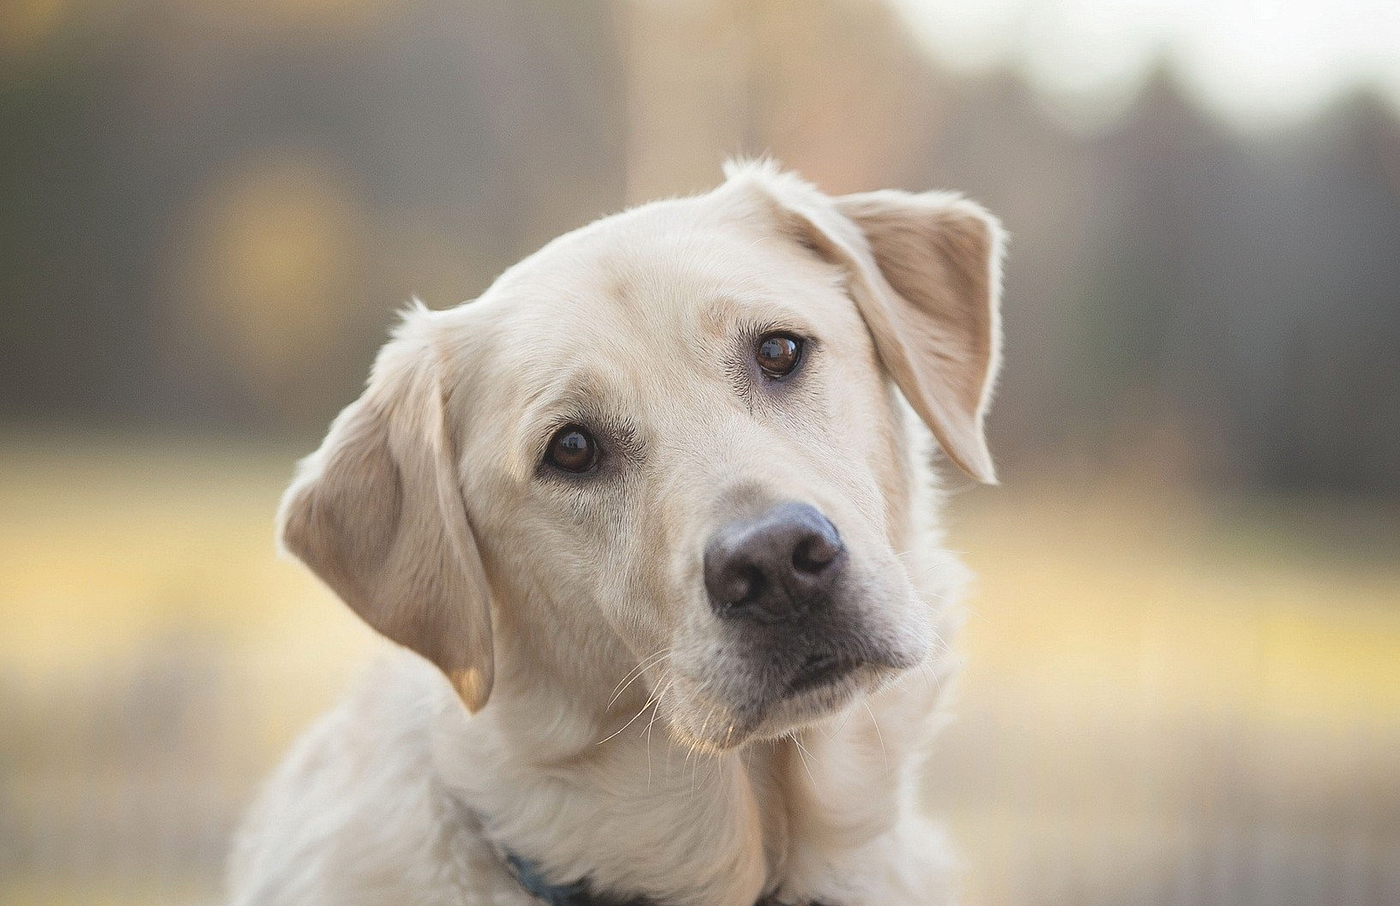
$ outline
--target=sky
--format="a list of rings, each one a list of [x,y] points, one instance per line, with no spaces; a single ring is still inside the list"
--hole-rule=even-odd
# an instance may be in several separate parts
[[[1400,109],[1400,0],[974,0],[892,0],[919,39],[941,62],[958,71],[981,72],[1014,66],[1026,72],[1051,107],[1088,124],[1107,119],[1128,104],[1159,59],[1199,102],[1243,129],[1272,129],[1301,122],[1357,86],[1373,87]]]

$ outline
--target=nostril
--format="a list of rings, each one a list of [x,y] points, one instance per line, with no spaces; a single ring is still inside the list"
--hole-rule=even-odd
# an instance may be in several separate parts
[[[716,588],[711,589],[712,594],[721,603],[732,606],[741,604],[760,592],[763,584],[763,576],[756,567],[746,566],[735,566],[726,571],[723,578]]]
[[[817,572],[830,565],[844,549],[838,536],[829,536],[824,533],[814,533],[801,541],[794,549],[792,557],[793,566],[799,571],[808,573]]]

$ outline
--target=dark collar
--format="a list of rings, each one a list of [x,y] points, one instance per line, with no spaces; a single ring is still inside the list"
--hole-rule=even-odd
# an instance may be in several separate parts
[[[594,893],[586,878],[567,885],[554,884],[547,880],[536,864],[506,850],[503,856],[503,861],[521,887],[539,901],[550,906],[660,906],[645,898],[619,899],[611,896]]]
[[[612,896],[593,892],[586,878],[568,885],[554,884],[547,880],[536,864],[509,851],[503,851],[503,862],[523,889],[540,902],[549,906],[661,906],[654,901],[644,897],[622,899]],[[754,906],[790,906],[770,897],[764,897]],[[814,903],[807,906],[821,906]]]

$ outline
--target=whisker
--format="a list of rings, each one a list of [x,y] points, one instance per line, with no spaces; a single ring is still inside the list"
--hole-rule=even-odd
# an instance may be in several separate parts
[[[884,762],[885,773],[888,774],[890,769],[888,755],[878,721],[867,701],[862,698],[862,703],[870,717],[882,750],[882,758]]]
[[[836,728],[835,733],[843,733],[850,721],[855,711],[854,707],[848,708],[845,716],[838,727]]]
[[[814,789],[818,787],[817,782],[808,764],[806,756],[809,754],[795,734],[790,737],[795,745],[805,772],[809,778]]]
[[[660,706],[665,694],[673,689],[674,679],[666,683],[656,697],[656,705],[653,710],[653,714],[647,725],[646,736],[646,751],[648,778],[647,776],[648,789],[650,789],[652,777],[651,752],[652,729],[660,713]]]
[[[632,718],[612,733],[598,741],[595,745],[602,745],[630,727],[647,709],[653,707],[657,704],[657,700],[652,698],[648,698],[647,702],[640,708]]]
[[[695,744],[692,748],[692,752],[697,756],[705,754],[699,746],[703,740],[710,721],[714,716],[713,706],[707,705],[707,714],[702,724]],[[691,784],[690,795],[694,795],[697,788],[697,773],[699,762],[699,756],[691,761]]]
[[[641,660],[619,683],[615,688],[611,697],[604,710],[610,709],[625,690],[633,682],[644,674],[645,670],[659,662],[672,653],[673,648],[668,646]]]

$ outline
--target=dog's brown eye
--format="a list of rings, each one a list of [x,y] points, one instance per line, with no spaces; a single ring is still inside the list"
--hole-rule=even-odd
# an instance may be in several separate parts
[[[598,459],[598,448],[595,440],[585,429],[577,425],[568,425],[558,431],[550,441],[547,453],[547,459],[549,463],[568,472],[581,473],[589,471],[595,467]]]
[[[800,361],[802,352],[802,341],[792,335],[781,333],[767,334],[759,339],[756,355],[757,362],[766,375],[772,378],[781,378],[792,372]]]

